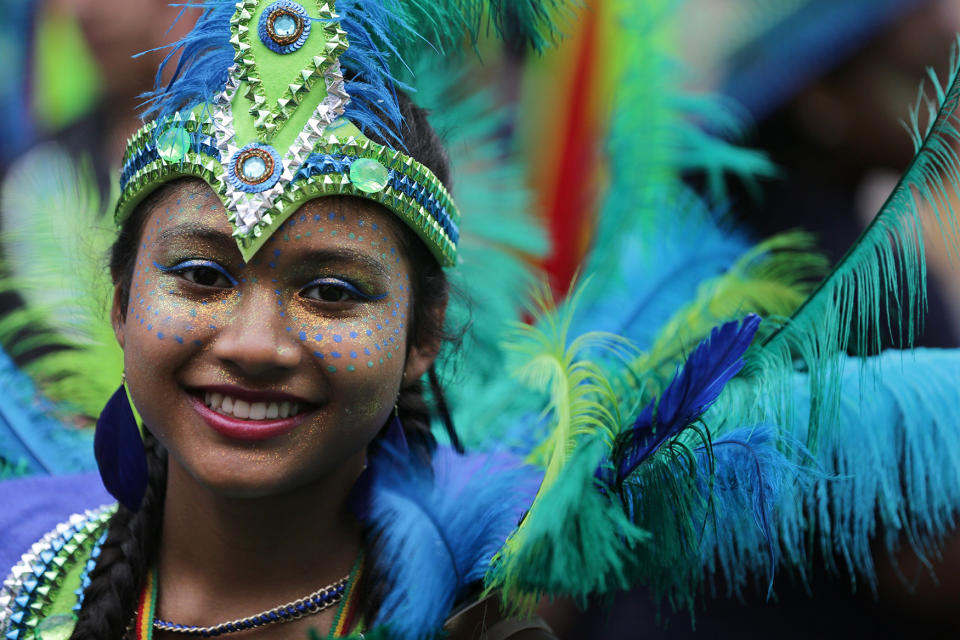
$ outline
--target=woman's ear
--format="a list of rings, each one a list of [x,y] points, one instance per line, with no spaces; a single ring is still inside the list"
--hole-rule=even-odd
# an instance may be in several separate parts
[[[123,304],[124,291],[121,284],[118,280],[114,286],[111,309],[111,322],[117,340],[122,350],[124,348],[125,340],[125,304]]]

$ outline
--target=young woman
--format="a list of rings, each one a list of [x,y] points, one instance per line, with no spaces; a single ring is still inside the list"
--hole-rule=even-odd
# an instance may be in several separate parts
[[[754,585],[768,591],[778,566],[806,575],[815,540],[826,556],[836,551],[850,570],[873,574],[869,540],[878,529],[905,532],[919,551],[949,526],[960,502],[960,479],[950,478],[960,446],[953,415],[960,373],[956,353],[920,353],[894,375],[874,361],[863,364],[885,388],[863,404],[863,369],[847,364],[846,351],[870,352],[881,320],[910,334],[919,312],[923,267],[913,249],[918,192],[936,205],[946,186],[931,175],[956,175],[939,142],[953,134],[950,106],[960,93],[955,66],[912,168],[871,229],[812,294],[807,277],[819,268],[802,238],[779,238],[748,251],[717,228],[668,162],[673,141],[632,139],[652,121],[648,93],[626,91],[611,174],[610,216],[599,233],[613,253],[591,265],[604,316],[575,317],[579,296],[558,312],[542,300],[533,323],[517,325],[510,344],[523,394],[498,361],[486,379],[460,395],[475,410],[469,444],[482,429],[488,446],[461,455],[434,368],[444,340],[448,297],[445,269],[459,266],[461,226],[444,153],[421,111],[396,90],[396,63],[426,37],[442,52],[476,16],[465,3],[391,5],[357,0],[328,5],[245,0],[208,9],[186,41],[174,80],[152,96],[152,119],[127,144],[116,216],[121,231],[112,251],[112,327],[123,350],[124,381],[97,421],[95,449],[100,475],[119,505],[77,515],[46,535],[23,556],[0,593],[0,630],[11,640],[30,636],[100,639],[197,636],[427,638],[448,631],[456,638],[550,638],[531,611],[544,594],[585,600],[639,583],[682,607],[719,573],[734,592]],[[493,24],[536,42],[544,3],[529,13],[494,13]],[[493,300],[510,285],[475,270],[477,288]],[[599,323],[620,323],[644,349],[617,335],[578,330]],[[624,78],[649,60],[630,38]],[[446,423],[449,446],[434,442],[430,418]],[[873,294],[898,301],[903,318],[887,314]],[[22,513],[41,509],[35,496],[15,496]],[[498,234],[516,233],[511,220],[499,220]],[[620,212],[642,210],[641,224]]]

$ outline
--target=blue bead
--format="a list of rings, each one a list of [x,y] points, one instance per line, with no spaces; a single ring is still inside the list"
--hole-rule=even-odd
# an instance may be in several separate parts
[[[280,618],[276,612],[270,612],[269,615],[269,619],[272,621],[276,621]]]
[[[300,613],[304,613],[307,609],[306,605],[302,603],[301,603],[296,606],[296,611]]]

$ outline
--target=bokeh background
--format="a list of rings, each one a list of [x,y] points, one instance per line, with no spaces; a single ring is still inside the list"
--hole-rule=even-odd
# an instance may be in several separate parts
[[[760,238],[794,227],[814,232],[829,259],[838,260],[879,208],[912,158],[912,145],[900,122],[906,117],[928,68],[945,73],[960,27],[960,0],[690,0],[665,3],[657,37],[666,38],[675,52],[677,81],[690,91],[716,94],[742,124],[737,132],[743,145],[765,150],[776,169],[760,181],[725,183],[725,203],[738,226]],[[17,168],[33,155],[55,148],[90,166],[107,211],[126,138],[138,127],[139,95],[153,87],[155,70],[168,51],[164,46],[188,32],[197,11],[156,0],[3,0],[5,18],[0,24],[0,176],[6,189],[16,188]],[[591,240],[590,230],[603,184],[602,142],[609,103],[617,91],[605,70],[616,63],[616,48],[605,40],[608,0],[589,0],[567,21],[564,45],[542,57],[498,45],[484,44],[485,80],[493,84],[512,123],[502,136],[527,154],[537,210],[554,244],[543,264],[555,289],[564,292]],[[948,541],[943,558],[897,557],[894,562],[882,555],[879,585],[855,584],[817,572],[810,591],[783,578],[773,599],[760,592],[734,602],[720,593],[707,595],[694,613],[696,636],[716,638],[803,637],[950,637],[960,631],[955,602],[960,601],[960,541]],[[683,638],[694,635],[689,611],[674,614],[651,603],[641,589],[579,611],[568,603],[554,603],[543,611],[563,638]],[[960,344],[960,279],[942,242],[932,235],[927,243],[931,288],[927,325],[921,345],[947,347]],[[711,176],[690,174],[690,185],[711,189]],[[19,300],[8,295],[0,300],[3,309],[15,307]],[[567,188],[575,175],[578,189]]]

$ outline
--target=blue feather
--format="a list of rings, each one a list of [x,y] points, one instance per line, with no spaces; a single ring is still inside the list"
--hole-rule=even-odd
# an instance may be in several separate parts
[[[780,557],[775,538],[776,515],[774,510],[785,490],[804,481],[799,468],[777,445],[778,436],[776,427],[769,425],[735,428],[713,441],[711,448],[701,447],[696,450],[700,475],[698,483],[711,509],[712,528],[708,527],[702,542],[703,561],[713,566],[718,558],[726,575],[739,570],[735,563],[745,564],[744,558],[766,552],[768,577],[768,597],[772,592],[775,570]]]
[[[146,457],[137,423],[127,398],[125,386],[121,385],[108,401],[98,419],[94,439],[94,453],[105,488],[123,505],[132,511],[137,511],[145,493],[148,482],[148,474]]]
[[[395,132],[400,130],[402,120],[395,89],[410,89],[406,85],[397,81],[391,71],[391,63],[405,64],[392,40],[402,34],[409,38],[417,36],[399,11],[389,9],[384,3],[367,0],[342,0],[336,4],[339,24],[347,34],[349,48],[339,57],[346,76],[345,88],[352,99],[343,115],[365,132],[371,132],[400,144],[400,140]],[[154,90],[144,94],[146,108],[143,118],[163,117],[207,103],[212,96],[223,89],[234,61],[234,49],[230,42],[230,20],[235,10],[234,2],[206,2],[191,6],[203,8],[203,12],[192,30],[183,38],[165,48],[169,49],[157,72]],[[180,53],[170,82],[163,83],[162,76],[164,71]]]
[[[751,313],[741,322],[730,322],[713,329],[709,338],[701,342],[672,380],[658,401],[655,399],[645,406],[631,428],[618,438],[613,455],[617,475],[615,484],[620,485],[625,478],[664,443],[699,418],[715,400],[727,382],[740,371],[745,362],[742,356],[749,346],[760,323],[760,317]]]
[[[506,454],[492,454],[460,456],[448,447],[440,446],[434,454],[432,468],[417,468],[400,446],[399,451],[389,439],[375,454],[368,467],[369,497],[365,510],[380,564],[388,568],[389,590],[373,626],[386,626],[398,637],[415,639],[432,636],[439,630],[455,602],[483,579],[491,559],[500,548],[532,501],[540,479],[539,472],[521,466],[520,459]]]
[[[169,51],[159,66],[155,78],[155,89],[142,95],[146,108],[142,115],[144,119],[165,117],[180,111],[187,111],[199,104],[207,104],[210,98],[223,89],[228,78],[228,72],[234,61],[234,50],[230,40],[230,20],[236,8],[235,2],[221,1],[193,4],[203,10],[194,27],[186,36],[166,47]],[[179,53],[177,64],[169,82],[164,83],[162,76],[167,67]]]
[[[677,197],[662,199],[655,208],[657,220],[647,222],[646,226],[621,230],[607,239],[603,251],[594,251],[585,273],[598,273],[584,293],[584,302],[576,314],[572,331],[580,333],[590,330],[606,330],[628,337],[641,349],[649,349],[661,329],[682,306],[695,299],[699,288],[707,280],[725,273],[751,248],[748,238],[724,222],[725,212],[712,210],[691,191],[682,190]],[[610,253],[615,264],[601,264]],[[690,247],[696,247],[697,251],[691,254]]]
[[[17,475],[36,475],[74,473],[93,470],[94,462],[91,454],[92,432],[63,424],[54,417],[54,407],[39,395],[31,380],[21,372],[5,353],[0,349],[0,387],[4,392],[0,397],[0,456],[8,472]]]

